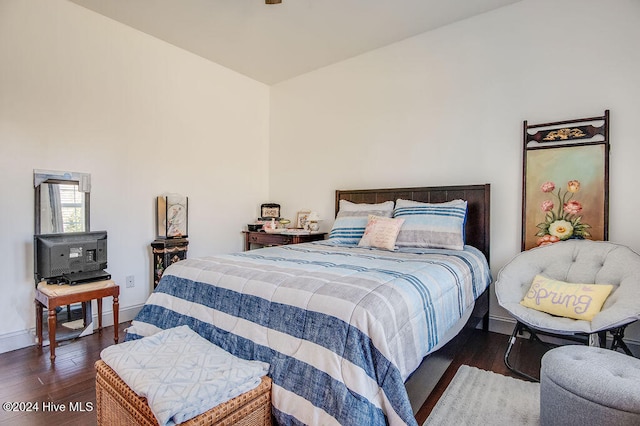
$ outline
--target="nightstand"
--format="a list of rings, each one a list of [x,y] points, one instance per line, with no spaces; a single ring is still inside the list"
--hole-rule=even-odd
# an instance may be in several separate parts
[[[158,284],[166,268],[174,263],[187,258],[188,242],[187,238],[170,238],[168,239],[157,239],[151,243],[153,260],[153,268],[152,266],[154,282],[153,287],[155,288]]]
[[[322,232],[304,233],[296,234],[269,233],[262,231],[243,231],[245,238],[245,251],[250,250],[252,244],[263,246],[275,246],[311,242],[325,239],[326,233]]]

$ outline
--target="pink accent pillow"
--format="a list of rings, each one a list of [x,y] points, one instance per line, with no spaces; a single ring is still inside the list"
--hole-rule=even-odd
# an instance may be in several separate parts
[[[389,218],[372,215],[368,215],[368,222],[363,235],[358,244],[358,246],[365,247],[372,247],[390,250],[394,250],[397,237],[401,227],[404,222],[404,219],[394,218]]]

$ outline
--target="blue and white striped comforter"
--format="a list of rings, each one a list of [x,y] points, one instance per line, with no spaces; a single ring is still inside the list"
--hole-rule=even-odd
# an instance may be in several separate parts
[[[273,412],[279,424],[350,424],[355,425],[416,424],[403,382],[419,365],[424,356],[440,343],[443,335],[473,306],[473,302],[491,282],[485,257],[476,249],[468,246],[462,251],[425,249],[390,252],[349,246],[336,246],[321,242],[267,248],[247,252],[181,261],[168,268],[158,286],[127,331],[127,341],[152,334],[161,330],[185,324],[215,344],[241,358],[264,361],[270,364],[269,374],[273,381]]]

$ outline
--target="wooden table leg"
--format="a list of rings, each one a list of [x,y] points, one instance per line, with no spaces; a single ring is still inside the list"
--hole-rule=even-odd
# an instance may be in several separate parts
[[[35,299],[37,345],[42,348],[43,342],[43,310],[47,308],[48,314],[48,320],[51,363],[56,358],[55,351],[57,345],[56,338],[57,316],[56,308],[59,306],[63,307],[72,303],[82,303],[83,311],[83,319],[85,322],[85,327],[91,323],[91,306],[92,300],[96,300],[98,307],[98,327],[100,334],[102,330],[102,298],[116,295],[113,299],[114,317],[114,341],[118,344],[119,303],[118,299],[119,293],[119,286],[107,283],[107,287],[102,287],[98,285],[90,286],[84,291],[74,288],[69,289],[78,291],[63,291],[59,293],[57,287],[50,288],[47,285],[37,289]]]
[[[98,298],[96,299],[98,310],[98,331],[101,336],[102,332],[102,298]]]
[[[114,340],[117,345],[119,338],[118,334],[119,314],[119,300],[118,296],[113,296],[113,307],[114,329]]]
[[[55,342],[56,332],[57,320],[56,311],[55,307],[48,309],[48,319],[49,335],[50,357],[51,361],[54,361],[55,357],[55,353],[56,341]]]
[[[43,339],[43,329],[42,325],[43,317],[42,319],[43,309],[42,304],[37,300],[35,300],[36,318],[36,341],[37,339],[36,345],[38,349],[42,349]]]

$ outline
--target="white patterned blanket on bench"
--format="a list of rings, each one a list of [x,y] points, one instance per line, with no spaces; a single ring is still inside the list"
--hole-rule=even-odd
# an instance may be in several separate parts
[[[230,354],[192,331],[187,325],[165,330],[148,337],[111,346],[101,352],[101,359],[113,369],[128,386],[140,396],[147,398],[147,403],[161,425],[171,425],[183,422],[258,386],[263,376],[267,374],[269,367],[267,363],[259,361],[247,361]]]

